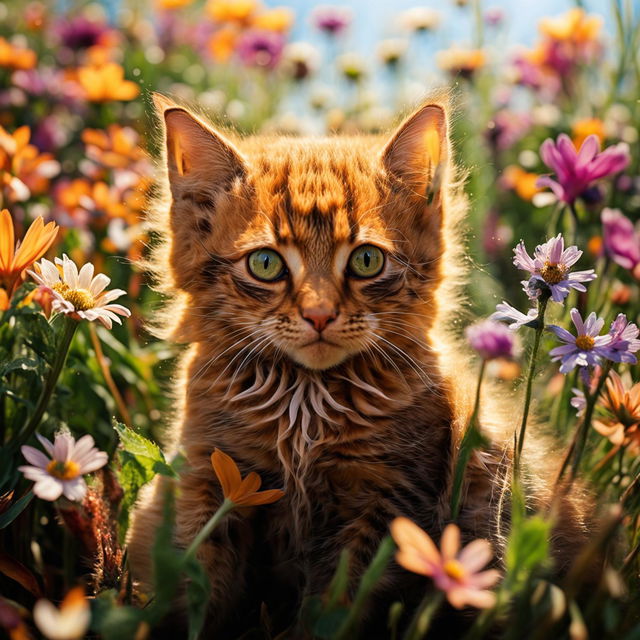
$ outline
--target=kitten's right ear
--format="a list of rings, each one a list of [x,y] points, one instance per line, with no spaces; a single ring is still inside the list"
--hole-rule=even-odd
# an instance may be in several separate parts
[[[245,174],[245,163],[241,155],[227,139],[211,129],[198,118],[185,109],[172,103],[163,96],[154,93],[153,99],[159,116],[163,118],[165,125],[166,154],[170,186],[174,197],[181,195],[186,191],[202,190],[211,192],[227,188],[235,178]]]

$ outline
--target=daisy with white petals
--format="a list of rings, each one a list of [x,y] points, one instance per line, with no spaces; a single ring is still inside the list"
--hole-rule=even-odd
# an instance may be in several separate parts
[[[125,294],[123,289],[104,290],[111,280],[105,274],[98,274],[94,276],[94,266],[90,263],[85,264],[79,271],[76,265],[67,255],[63,255],[63,259],[55,258],[55,264],[45,259],[35,264],[36,270],[27,272],[40,284],[53,292],[54,299],[52,305],[53,311],[73,316],[78,319],[85,319],[90,321],[99,320],[106,328],[111,329],[113,320],[121,325],[119,316],[130,317],[130,311],[124,306],[117,304],[111,304],[113,300]],[[62,276],[57,265],[62,266]]]
[[[48,600],[42,599],[37,602],[33,611],[34,622],[43,635],[50,640],[78,640],[86,635],[91,619],[90,606],[81,587],[76,587],[70,591],[63,600],[59,609]]]
[[[54,501],[63,495],[69,500],[78,501],[83,499],[88,489],[82,475],[93,472],[103,467],[108,461],[108,455],[94,447],[95,442],[92,436],[86,434],[77,441],[67,432],[56,433],[54,444],[37,433],[36,435],[49,457],[36,448],[26,445],[21,447],[22,454],[30,464],[18,468],[27,479],[35,482],[33,489],[34,494],[43,500]]]

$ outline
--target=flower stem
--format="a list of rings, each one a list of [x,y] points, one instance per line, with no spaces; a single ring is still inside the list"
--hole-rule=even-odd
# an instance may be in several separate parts
[[[523,414],[519,432],[516,437],[515,441],[514,460],[514,470],[517,474],[519,467],[521,454],[522,452],[531,402],[533,381],[535,374],[535,369],[541,337],[545,327],[544,321],[546,309],[548,302],[548,297],[542,297],[538,303],[538,324],[535,331],[534,342],[530,358],[529,367],[527,377]]]
[[[23,444],[28,441],[38,427],[46,410],[65,362],[74,335],[79,323],[74,319],[65,315],[63,319],[62,337],[54,360],[50,369],[36,406],[36,409],[19,434],[16,440],[17,445]]]
[[[420,640],[426,635],[434,615],[442,603],[444,595],[439,591],[435,593],[430,593],[426,595],[419,606],[411,623],[404,636],[404,640]]]
[[[215,528],[229,512],[235,508],[235,503],[227,498],[223,502],[213,515],[196,536],[186,551],[184,556],[185,560],[195,556],[199,547],[211,534]]]

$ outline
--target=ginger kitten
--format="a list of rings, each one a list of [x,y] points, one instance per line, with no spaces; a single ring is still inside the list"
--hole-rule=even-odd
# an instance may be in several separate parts
[[[221,502],[221,490],[211,469],[210,454],[216,446],[233,457],[244,473],[257,471],[266,488],[285,488],[285,498],[273,505],[236,511],[200,551],[213,586],[208,632],[231,638],[254,626],[263,601],[280,632],[296,622],[293,617],[303,597],[326,589],[342,549],[350,549],[354,585],[396,516],[409,516],[437,540],[450,517],[449,500],[457,446],[471,411],[474,365],[446,333],[460,300],[454,293],[461,272],[456,235],[465,206],[455,187],[447,130],[447,107],[443,101],[428,102],[412,114],[389,139],[368,136],[323,138],[253,137],[233,143],[187,110],[157,98],[157,108],[164,125],[170,202],[158,212],[156,223],[167,240],[156,256],[155,268],[173,299],[167,310],[171,338],[190,346],[180,368],[179,407],[171,436],[172,446],[185,452],[188,465],[178,484],[176,543],[186,548]],[[458,523],[466,541],[479,537],[491,538],[499,558],[510,501],[502,499],[509,472],[509,443],[517,411],[493,406],[487,398],[482,427],[496,442],[470,461]],[[162,511],[162,482],[158,476],[140,500],[128,538],[133,577],[148,586],[151,572],[149,552]],[[392,564],[379,587],[365,637],[384,637],[388,605],[402,599],[410,610],[422,597],[426,581]],[[567,562],[585,531],[577,500],[567,500],[554,535],[558,557]],[[528,475],[532,505],[550,500],[544,481]]]

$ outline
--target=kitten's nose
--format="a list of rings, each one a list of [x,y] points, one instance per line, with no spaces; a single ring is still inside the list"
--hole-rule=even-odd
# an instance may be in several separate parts
[[[337,309],[326,306],[315,306],[301,309],[301,314],[304,319],[314,327],[316,331],[321,332],[325,329],[328,324],[336,319],[338,313]]]

